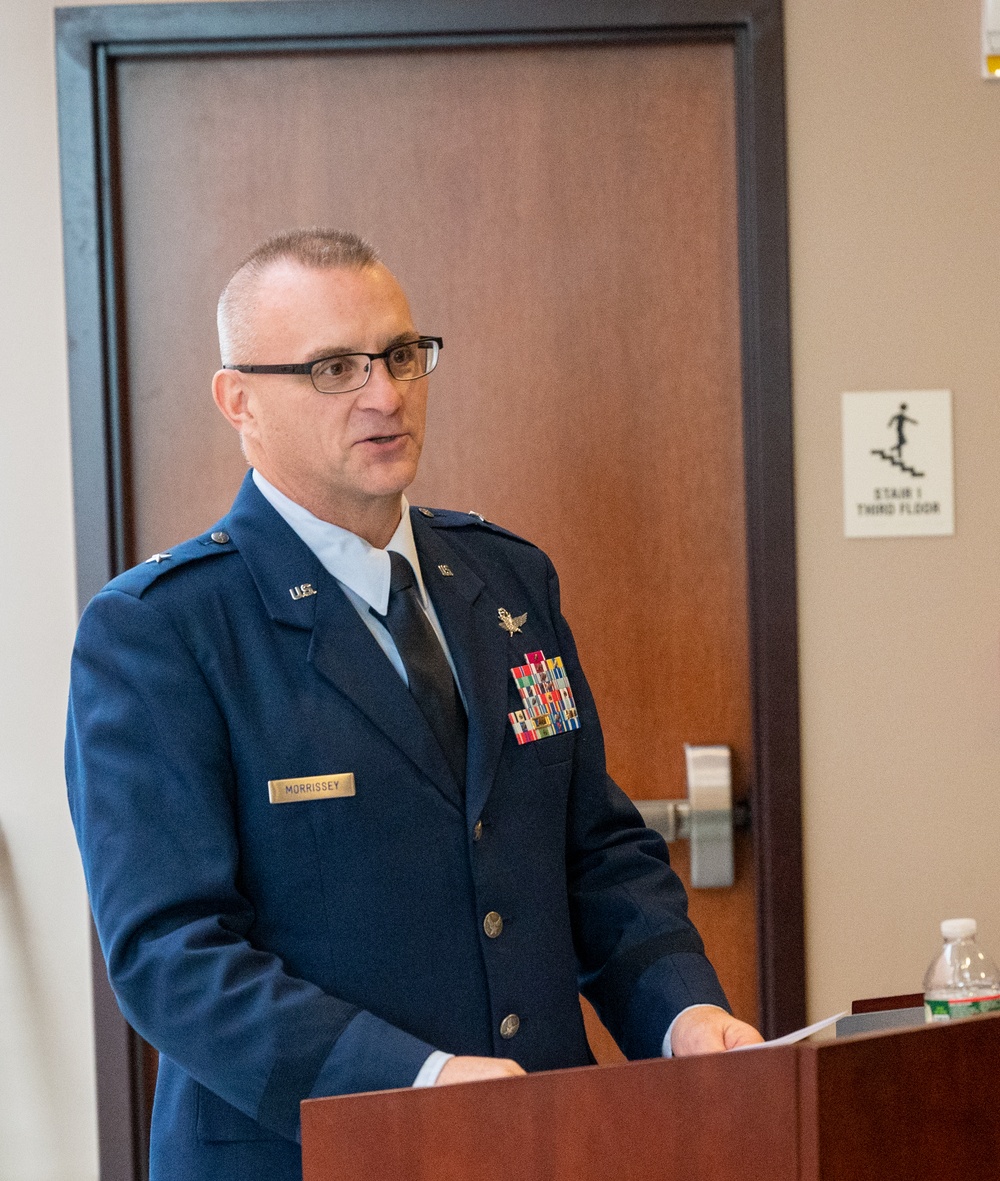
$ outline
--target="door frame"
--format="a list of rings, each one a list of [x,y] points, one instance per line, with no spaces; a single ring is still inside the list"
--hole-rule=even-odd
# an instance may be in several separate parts
[[[805,973],[793,472],[782,0],[570,0],[273,0],[224,2],[65,8],[56,10],[56,52],[79,609],[126,565],[131,548],[119,209],[116,172],[114,64],[119,58],[307,51],[714,40],[732,43],[735,57],[739,264],[752,740],[750,787],[757,903],[758,986],[762,1029],[769,1037],[805,1024]],[[95,938],[93,964],[101,1181],[141,1181],[147,1176],[142,1047],[118,1011]]]

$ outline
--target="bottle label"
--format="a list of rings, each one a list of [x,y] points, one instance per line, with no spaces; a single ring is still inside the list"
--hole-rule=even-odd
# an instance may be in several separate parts
[[[957,999],[925,999],[925,1017],[928,1022],[943,1021],[972,1016],[982,1013],[1000,1012],[1000,993],[985,996]]]

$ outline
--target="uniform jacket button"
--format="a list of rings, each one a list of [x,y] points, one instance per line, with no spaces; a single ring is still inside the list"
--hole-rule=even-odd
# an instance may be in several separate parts
[[[499,1031],[501,1036],[505,1039],[513,1038],[518,1032],[520,1025],[520,1020],[517,1014],[509,1014],[501,1022]]]
[[[492,910],[485,916],[483,924],[484,930],[487,936],[492,939],[498,938],[503,929],[503,920],[500,914]]]
[[[216,543],[221,544],[226,544],[230,541],[230,537],[228,533],[224,531],[216,531],[211,534],[211,540]]]

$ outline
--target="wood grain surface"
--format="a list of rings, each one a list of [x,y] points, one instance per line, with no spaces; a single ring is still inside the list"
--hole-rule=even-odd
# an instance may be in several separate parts
[[[1000,1176],[1000,1130],[993,1081],[1000,1052],[1000,1016],[986,1016],[910,1030],[856,1036],[835,1042],[801,1047],[801,1074],[802,1181],[957,1181]]]
[[[744,1181],[748,1178],[797,1181],[796,1106],[796,1049],[792,1047],[761,1054],[725,1055],[550,1072],[517,1079],[306,1102],[302,1107],[304,1181],[472,1181]]]
[[[386,1176],[398,1181],[663,1181],[957,1181],[1000,1176],[1000,1131],[991,1084],[1000,1047],[1000,1015],[941,1025],[740,1053],[580,1069],[421,1092],[401,1091],[306,1102],[303,1106],[304,1181],[365,1181]]]
[[[208,384],[215,367],[214,301],[231,268],[262,236],[293,224],[349,225],[374,239],[411,294],[419,327],[443,335],[447,344],[432,384],[427,443],[413,502],[476,509],[548,549],[561,573],[564,603],[603,717],[611,773],[635,799],[685,795],[683,743],[728,743],[734,750],[737,792],[746,791],[750,752],[732,47],[722,43],[134,60],[117,65],[135,561],[200,530],[225,511],[245,468],[234,436],[210,402]],[[754,887],[748,839],[739,839],[737,888],[693,896],[692,910],[739,1015],[756,1019]],[[677,865],[686,874],[686,850],[678,848]]]

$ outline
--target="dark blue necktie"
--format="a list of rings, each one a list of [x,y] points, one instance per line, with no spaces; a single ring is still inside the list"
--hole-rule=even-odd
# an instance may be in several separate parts
[[[387,613],[382,615],[370,607],[372,614],[386,627],[393,639],[407,673],[410,692],[433,732],[459,785],[464,788],[467,741],[467,719],[452,672],[440,642],[421,604],[413,570],[406,558],[395,551],[389,551],[391,566],[390,592]]]

